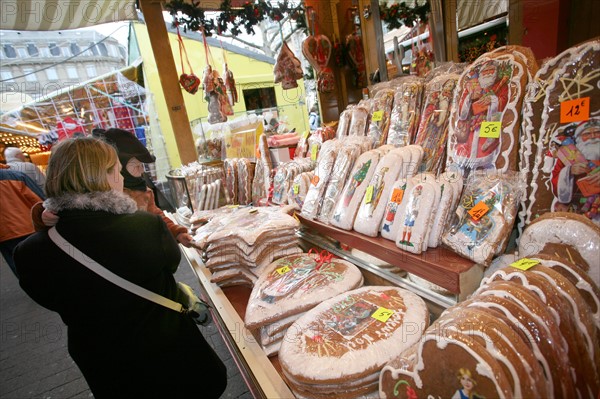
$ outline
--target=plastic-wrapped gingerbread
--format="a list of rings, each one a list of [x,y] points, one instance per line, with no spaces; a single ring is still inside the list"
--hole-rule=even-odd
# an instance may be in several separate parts
[[[324,35],[311,35],[306,38],[302,46],[302,51],[304,55],[313,68],[317,71],[317,89],[321,92],[333,92],[335,85],[335,78],[332,69],[328,66],[333,47],[330,40]]]
[[[232,107],[238,102],[238,93],[235,84],[235,79],[232,71],[228,68],[228,64],[225,62],[223,74],[225,86],[227,91],[227,96],[229,103]]]
[[[362,44],[362,38],[358,32],[355,32],[346,36],[345,42],[347,51],[346,57],[349,64],[354,73],[354,78],[353,80],[355,87],[366,87],[368,83],[366,69],[366,64],[363,45]]]
[[[208,118],[208,122],[212,124],[216,123],[225,122],[227,119],[227,115],[233,115],[233,110],[227,98],[226,87],[218,72],[215,70],[209,64],[204,68],[203,79],[203,86],[206,100],[208,101],[208,110],[209,114]]]
[[[286,90],[298,87],[297,80],[303,78],[303,73],[300,60],[296,57],[285,41],[276,62],[274,69],[275,83],[282,83],[282,88]]]

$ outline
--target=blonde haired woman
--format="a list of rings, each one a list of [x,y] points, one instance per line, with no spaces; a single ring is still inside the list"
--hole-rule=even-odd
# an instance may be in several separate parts
[[[89,270],[58,248],[50,239],[47,231],[39,231],[21,243],[15,250],[15,263],[20,276],[20,286],[40,305],[59,313],[68,328],[68,351],[82,372],[96,398],[177,398],[201,393],[203,397],[218,398],[226,387],[226,368],[207,343],[194,323],[189,317],[160,306],[120,288]],[[137,211],[136,203],[123,192],[123,178],[120,173],[121,166],[114,148],[101,140],[88,137],[64,140],[53,149],[47,171],[45,208],[59,215],[56,230],[69,242],[89,257],[119,276],[156,293],[175,300],[177,289],[173,275],[180,261],[180,248],[160,216]]]

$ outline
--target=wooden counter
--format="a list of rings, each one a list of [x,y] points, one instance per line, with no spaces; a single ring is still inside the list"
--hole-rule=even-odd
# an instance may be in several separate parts
[[[204,288],[214,309],[213,318],[217,328],[227,330],[222,332],[223,337],[231,347],[232,353],[243,366],[245,374],[252,380],[249,384],[249,388],[255,398],[279,398],[286,399],[295,397],[280,375],[280,369],[277,357],[268,358],[252,333],[244,326],[244,316],[251,289],[247,287],[239,286],[221,288],[210,282],[210,271],[204,266],[196,249],[181,247],[184,254],[199,280],[199,284]]]
[[[444,288],[453,293],[458,295],[461,301],[479,285],[482,275],[482,267],[444,247],[432,248],[418,255],[402,250],[396,246],[394,242],[380,237],[371,237],[352,231],[347,231],[316,221],[307,219],[298,214],[298,218],[302,224],[312,231],[364,252],[416,275]]]

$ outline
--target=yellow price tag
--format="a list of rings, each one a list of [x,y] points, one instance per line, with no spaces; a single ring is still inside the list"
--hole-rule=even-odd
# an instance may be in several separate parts
[[[311,147],[311,160],[316,161],[317,157],[318,150],[318,146],[319,145],[315,144]]]
[[[373,193],[374,191],[374,187],[371,185],[369,185],[366,190],[365,197],[365,204],[368,204],[372,202]]]
[[[394,314],[394,311],[383,307],[379,307],[371,316],[371,317],[384,323]]]
[[[299,192],[299,184],[295,184],[294,186],[293,184],[293,192],[296,196]]]
[[[482,217],[489,211],[489,207],[487,205],[484,201],[481,201],[478,203],[472,208],[468,211],[469,215],[476,221],[480,219]]]
[[[280,275],[282,275],[287,273],[291,271],[290,267],[288,266],[284,266],[275,270]]]
[[[510,264],[510,266],[514,267],[518,269],[523,270],[525,271],[534,266],[540,263],[540,262],[541,261],[533,259],[523,258],[519,260]]]
[[[307,129],[306,131],[303,132],[302,137],[302,138],[307,139],[310,133]]]
[[[373,112],[371,120],[374,122],[382,121],[384,112],[383,110],[379,110],[374,112]]]
[[[499,138],[501,131],[501,121],[496,121],[494,122],[482,122],[479,133],[479,138]]]

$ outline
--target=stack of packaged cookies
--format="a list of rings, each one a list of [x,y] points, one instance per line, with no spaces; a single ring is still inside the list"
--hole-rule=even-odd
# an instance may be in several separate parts
[[[321,302],[337,295],[360,287],[363,283],[362,274],[358,268],[352,264],[343,260],[333,258],[329,255],[300,253],[281,258],[271,263],[260,276],[253,289],[249,299],[245,315],[245,326],[256,333],[257,338],[268,356],[277,354],[285,333],[292,323]]]
[[[297,220],[284,212],[286,208],[270,208],[236,207],[229,212],[224,211],[213,217],[205,224],[195,230],[193,245],[201,251],[206,266],[212,273],[211,281],[221,286],[236,285],[247,285],[252,286],[263,271],[272,261],[281,257],[302,252],[298,245],[298,240],[295,235],[295,231],[299,224]]]
[[[522,236],[527,238],[519,250],[522,256],[508,266],[497,269],[483,280],[478,290],[467,300],[449,309],[426,331],[422,340],[384,368],[380,377],[380,397],[412,398],[417,397],[452,397],[458,394],[468,397],[566,397],[596,398],[600,389],[600,290],[597,283],[599,273],[597,256],[600,244],[600,229],[583,217],[547,214],[527,228]],[[577,237],[577,244],[560,238],[568,236]],[[585,266],[575,259],[587,259]],[[595,251],[595,258],[590,257],[591,251]]]
[[[395,358],[418,341],[429,324],[429,313],[423,300],[411,292],[395,287],[367,286],[337,296],[323,302],[308,312],[291,325],[284,336],[279,355],[283,376],[297,398],[342,398],[377,397],[380,371],[386,363]]]

